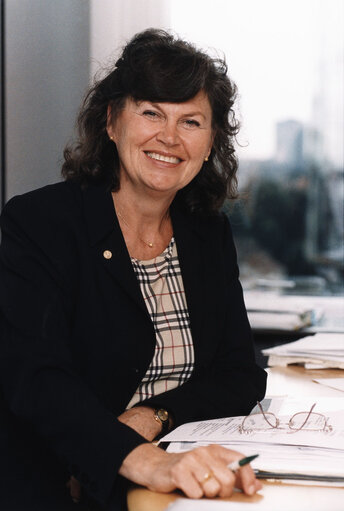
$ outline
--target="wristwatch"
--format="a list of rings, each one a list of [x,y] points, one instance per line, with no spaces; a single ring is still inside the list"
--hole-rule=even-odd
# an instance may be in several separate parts
[[[156,408],[154,411],[154,419],[161,424],[162,428],[159,437],[165,435],[169,430],[169,426],[170,424],[169,419],[169,415],[168,411],[162,408]]]

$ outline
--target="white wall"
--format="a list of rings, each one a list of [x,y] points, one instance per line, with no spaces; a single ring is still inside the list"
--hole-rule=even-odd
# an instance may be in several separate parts
[[[91,68],[90,66],[91,79],[98,69],[110,63],[119,53],[121,48],[134,34],[147,28],[168,28],[170,20],[169,7],[169,0],[91,0],[90,11],[90,48]]]

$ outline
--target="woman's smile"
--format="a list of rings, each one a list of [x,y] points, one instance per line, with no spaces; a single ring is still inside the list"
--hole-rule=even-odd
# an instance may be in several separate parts
[[[179,164],[183,160],[175,156],[171,155],[154,152],[146,151],[144,151],[145,153],[150,159],[166,163],[175,165]]]

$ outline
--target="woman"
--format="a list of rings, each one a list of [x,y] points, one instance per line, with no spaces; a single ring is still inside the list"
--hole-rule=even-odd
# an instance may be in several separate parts
[[[235,484],[250,495],[261,488],[248,465],[234,475],[226,465],[243,455],[214,445],[183,454],[169,454],[149,442],[183,422],[248,413],[265,391],[265,373],[255,365],[251,337],[239,282],[235,251],[228,221],[217,212],[226,197],[234,196],[237,165],[232,142],[238,128],[232,108],[236,90],[226,74],[226,65],[162,31],[148,30],[135,36],[126,46],[114,69],[89,92],[79,116],[79,141],[65,150],[64,181],[13,199],[5,206],[1,221],[3,239],[0,256],[2,436],[4,447],[2,509],[73,509],[73,501],[80,501],[78,509],[125,509],[126,484],[129,480],[165,493],[179,487],[188,497],[229,496]]]

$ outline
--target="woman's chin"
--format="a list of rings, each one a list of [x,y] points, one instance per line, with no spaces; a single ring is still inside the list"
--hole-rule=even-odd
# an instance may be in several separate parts
[[[165,195],[171,194],[171,196],[174,196],[176,192],[177,192],[179,188],[175,182],[169,182],[165,180],[163,181],[156,181],[148,183],[147,182],[147,187],[150,192],[162,193],[160,194]]]

